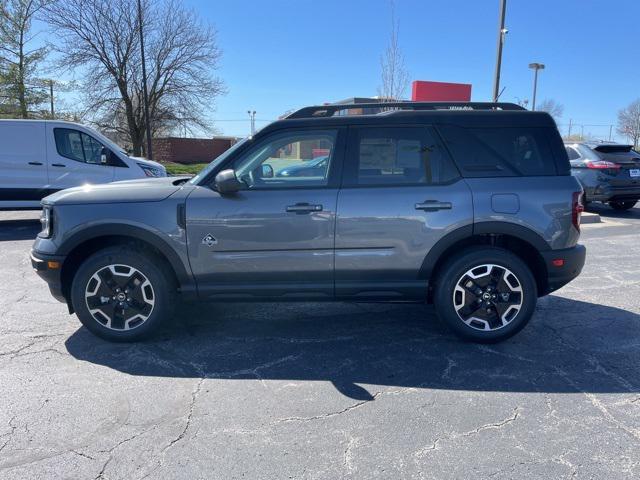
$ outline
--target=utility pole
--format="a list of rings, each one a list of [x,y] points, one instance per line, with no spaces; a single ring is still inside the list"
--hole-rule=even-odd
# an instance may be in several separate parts
[[[250,126],[251,136],[253,137],[255,133],[255,121],[256,111],[254,110],[248,110],[247,112],[249,116],[250,120]]]
[[[141,56],[144,105],[144,110],[147,141],[147,159],[153,159],[152,150],[151,126],[149,114],[149,103],[147,85],[146,64],[144,47],[142,13],[141,0],[137,0],[138,12],[139,32]]]
[[[568,133],[568,137],[571,137],[572,121],[572,119],[569,119]]]
[[[612,131],[613,125],[610,125],[609,132],[609,139],[607,140],[611,141],[612,139]]]
[[[532,111],[535,111],[536,103],[537,84],[538,76],[538,71],[544,69],[545,65],[541,63],[530,63],[528,67],[534,70],[533,98],[532,101]]]
[[[50,100],[50,114],[52,119],[54,119],[55,118],[54,103],[53,80],[49,80]]]
[[[505,27],[506,4],[506,0],[500,0],[499,21],[499,26],[497,42],[497,54],[494,77],[493,98],[493,102],[497,102],[500,94],[500,77],[502,57],[502,53],[505,37],[508,31]]]

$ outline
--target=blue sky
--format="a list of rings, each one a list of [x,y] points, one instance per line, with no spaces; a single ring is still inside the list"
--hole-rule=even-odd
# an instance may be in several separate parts
[[[218,73],[230,91],[218,100],[215,116],[217,128],[227,135],[246,135],[249,128],[247,109],[257,110],[258,128],[289,109],[352,97],[375,95],[380,77],[380,57],[386,46],[390,29],[389,0],[185,0],[216,28],[223,55]],[[637,22],[640,17],[640,0],[508,0],[506,23],[508,32],[503,58],[502,86],[506,88],[500,100],[514,102],[518,98],[531,98],[532,73],[527,64],[535,61],[547,65],[539,79],[538,99],[553,98],[564,105],[565,111],[560,123],[589,124],[615,124],[618,110],[640,96],[640,60]],[[472,83],[472,100],[491,100],[499,0],[396,0],[396,16],[400,24],[399,39],[411,79]],[[608,127],[585,127],[585,131],[598,136],[608,136]]]

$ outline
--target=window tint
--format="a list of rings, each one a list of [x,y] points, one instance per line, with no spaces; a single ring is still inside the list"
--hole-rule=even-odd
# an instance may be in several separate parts
[[[73,129],[55,128],[54,133],[56,147],[58,154],[76,161],[94,164],[101,164],[101,156],[103,145],[92,137],[82,132]]]
[[[305,131],[276,134],[264,140],[234,163],[234,167],[237,177],[250,189],[263,188],[310,187],[324,186],[328,184],[328,178],[337,136],[337,131],[333,130],[321,131]]]
[[[427,127],[390,127],[378,128],[352,128],[352,146],[350,150],[350,159],[357,159],[348,163],[348,183],[359,185],[436,184],[449,182],[458,177],[458,172],[434,134],[433,130]]]
[[[580,158],[580,156],[576,150],[570,147],[566,147],[566,151],[568,155],[569,160],[575,160]]]
[[[543,176],[556,174],[555,161],[551,153],[544,128],[521,128],[517,127],[493,128],[466,128],[450,125],[443,125],[438,127],[442,134],[448,147],[464,176],[469,177],[524,176]]]

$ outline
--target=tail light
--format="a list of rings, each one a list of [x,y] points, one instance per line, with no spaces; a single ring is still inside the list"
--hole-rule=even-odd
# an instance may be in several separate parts
[[[621,165],[608,161],[604,160],[597,160],[595,161],[586,161],[585,164],[587,168],[592,169],[600,169],[598,170],[608,169],[619,170],[621,167]]]
[[[582,193],[583,192],[579,191],[572,194],[572,223],[575,228],[580,232],[580,222],[581,214],[584,210],[584,206],[582,202]]]

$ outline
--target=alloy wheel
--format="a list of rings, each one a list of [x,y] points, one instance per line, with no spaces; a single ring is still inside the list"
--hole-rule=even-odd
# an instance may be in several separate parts
[[[523,302],[522,284],[515,274],[505,267],[493,264],[483,264],[468,270],[462,275],[456,284],[453,294],[453,304],[458,317],[467,325],[472,328],[483,331],[495,331],[508,325],[514,320],[522,308]]]
[[[154,309],[155,299],[155,293],[152,285],[148,278],[136,268],[121,264],[113,264],[101,268],[93,274],[87,283],[85,291],[85,299],[87,308],[94,319],[103,326],[112,330],[123,331],[139,327],[148,319]]]

